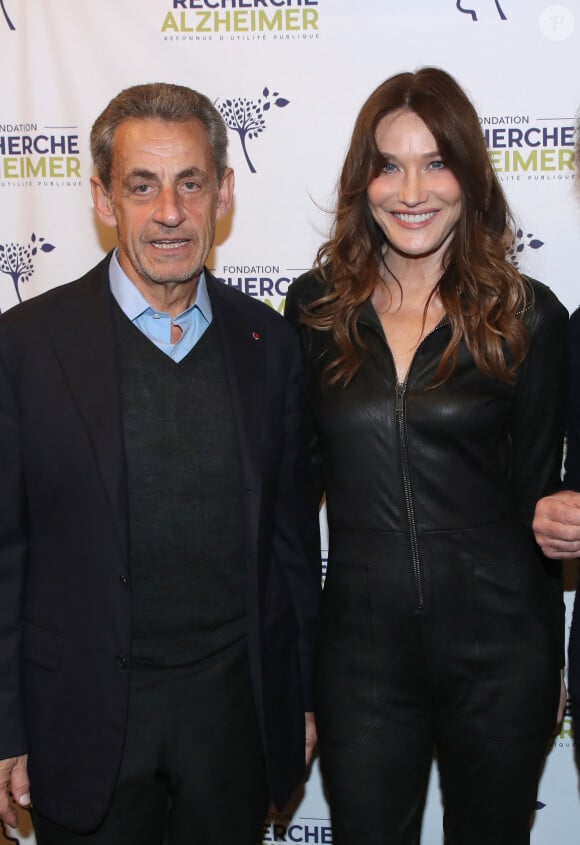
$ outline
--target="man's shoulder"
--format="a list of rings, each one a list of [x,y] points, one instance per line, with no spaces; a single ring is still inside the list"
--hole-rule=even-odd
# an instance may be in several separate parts
[[[108,264],[111,256],[107,255],[99,263],[77,279],[56,285],[50,289],[21,303],[4,313],[0,317],[0,328],[7,328],[12,325],[18,326],[24,323],[28,326],[32,320],[44,318],[53,308],[61,308],[70,303],[81,302],[86,298],[88,292],[103,284],[108,279]]]

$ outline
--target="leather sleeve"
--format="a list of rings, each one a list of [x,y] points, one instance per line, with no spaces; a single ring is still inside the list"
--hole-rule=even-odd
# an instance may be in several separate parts
[[[528,353],[518,373],[511,428],[514,490],[520,514],[526,525],[531,526],[536,503],[538,499],[559,489],[563,444],[566,371],[566,341],[567,311],[544,285],[534,282],[535,302],[527,321],[530,333],[530,343]],[[558,645],[562,666],[565,661],[565,649],[564,612],[561,563],[544,558],[546,586],[550,599],[555,641]]]
[[[308,304],[322,295],[323,291],[321,283],[313,273],[307,273],[295,281],[289,288],[285,303],[284,317],[294,326],[299,335],[301,343],[307,380],[307,392],[312,380],[320,377],[319,368],[314,366],[310,330],[302,324],[303,306]],[[306,414],[306,440],[309,465],[309,482],[310,502],[311,506],[320,506],[324,493],[323,455],[318,434],[307,401]]]

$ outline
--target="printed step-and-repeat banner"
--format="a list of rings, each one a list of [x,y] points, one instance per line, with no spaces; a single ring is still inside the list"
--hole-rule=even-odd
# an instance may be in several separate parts
[[[2,88],[0,113],[0,311],[80,275],[112,247],[111,233],[96,226],[89,193],[91,169],[88,136],[94,118],[114,95],[129,85],[157,80],[186,84],[205,92],[217,104],[230,130],[230,159],[238,183],[233,213],[221,227],[209,264],[219,278],[281,311],[289,282],[311,265],[317,248],[328,232],[336,182],[357,111],[370,92],[390,74],[432,64],[450,71],[470,93],[478,110],[492,160],[518,220],[517,258],[520,268],[549,284],[571,311],[580,304],[580,200],[574,176],[574,123],[580,100],[580,0],[551,5],[543,0],[221,0],[41,0],[0,0],[0,53]],[[536,845],[577,843],[580,827],[580,803],[569,714],[547,757],[531,840]],[[288,812],[274,815],[264,826],[264,843],[333,843],[329,817],[316,762],[303,792]],[[434,765],[424,824],[424,843],[442,842],[440,794]],[[19,830],[1,842],[34,842],[29,816],[22,812]],[[566,597],[570,616],[572,594]]]

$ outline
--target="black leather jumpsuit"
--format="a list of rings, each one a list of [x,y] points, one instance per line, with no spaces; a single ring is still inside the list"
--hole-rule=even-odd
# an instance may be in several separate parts
[[[461,345],[456,370],[444,384],[433,387],[438,362],[451,336],[445,319],[419,344],[404,384],[397,383],[394,363],[379,320],[370,302],[363,307],[357,324],[368,352],[361,370],[347,387],[322,387],[321,374],[333,351],[330,335],[299,326],[300,305],[318,298],[324,290],[312,272],[293,283],[287,299],[286,314],[300,330],[306,355],[309,407],[313,428],[313,462],[327,505],[329,556],[318,656],[316,704],[321,765],[331,807],[334,845],[408,845],[419,842],[422,812],[433,752],[437,755],[445,809],[444,824],[446,845],[522,845],[529,842],[528,821],[534,808],[540,767],[557,711],[563,630],[561,579],[536,546],[530,526],[536,501],[558,485],[562,442],[566,311],[546,286],[530,280],[530,303],[524,316],[530,335],[530,348],[513,384],[507,385],[480,373],[465,345]]]

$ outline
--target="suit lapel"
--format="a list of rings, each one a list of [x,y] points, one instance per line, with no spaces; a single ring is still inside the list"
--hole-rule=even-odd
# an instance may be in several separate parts
[[[230,296],[223,295],[231,293],[206,270],[206,278],[214,317],[223,354],[225,368],[231,395],[240,448],[245,486],[254,489],[261,484],[261,467],[260,450],[263,433],[263,423],[262,410],[264,406],[263,361],[262,337],[259,330],[260,326],[250,322],[244,310],[236,308]]]
[[[107,256],[97,267],[80,280],[71,295],[61,300],[49,326],[53,345],[88,435],[108,495],[124,554],[128,553],[127,533],[128,519],[125,460],[119,382],[116,358],[116,345],[112,315],[113,305],[109,289],[108,270],[110,256]]]
[[[116,349],[108,275],[109,255],[78,283],[73,295],[60,301],[49,328],[55,350],[88,435],[109,499],[124,553],[128,553],[128,519],[126,470]],[[206,270],[206,278],[214,317],[222,350],[226,376],[230,390],[240,453],[241,466],[248,510],[248,526],[252,543],[257,542],[257,528],[263,473],[262,441],[264,437],[264,364],[261,331],[249,320],[245,309],[237,308],[231,293]]]

